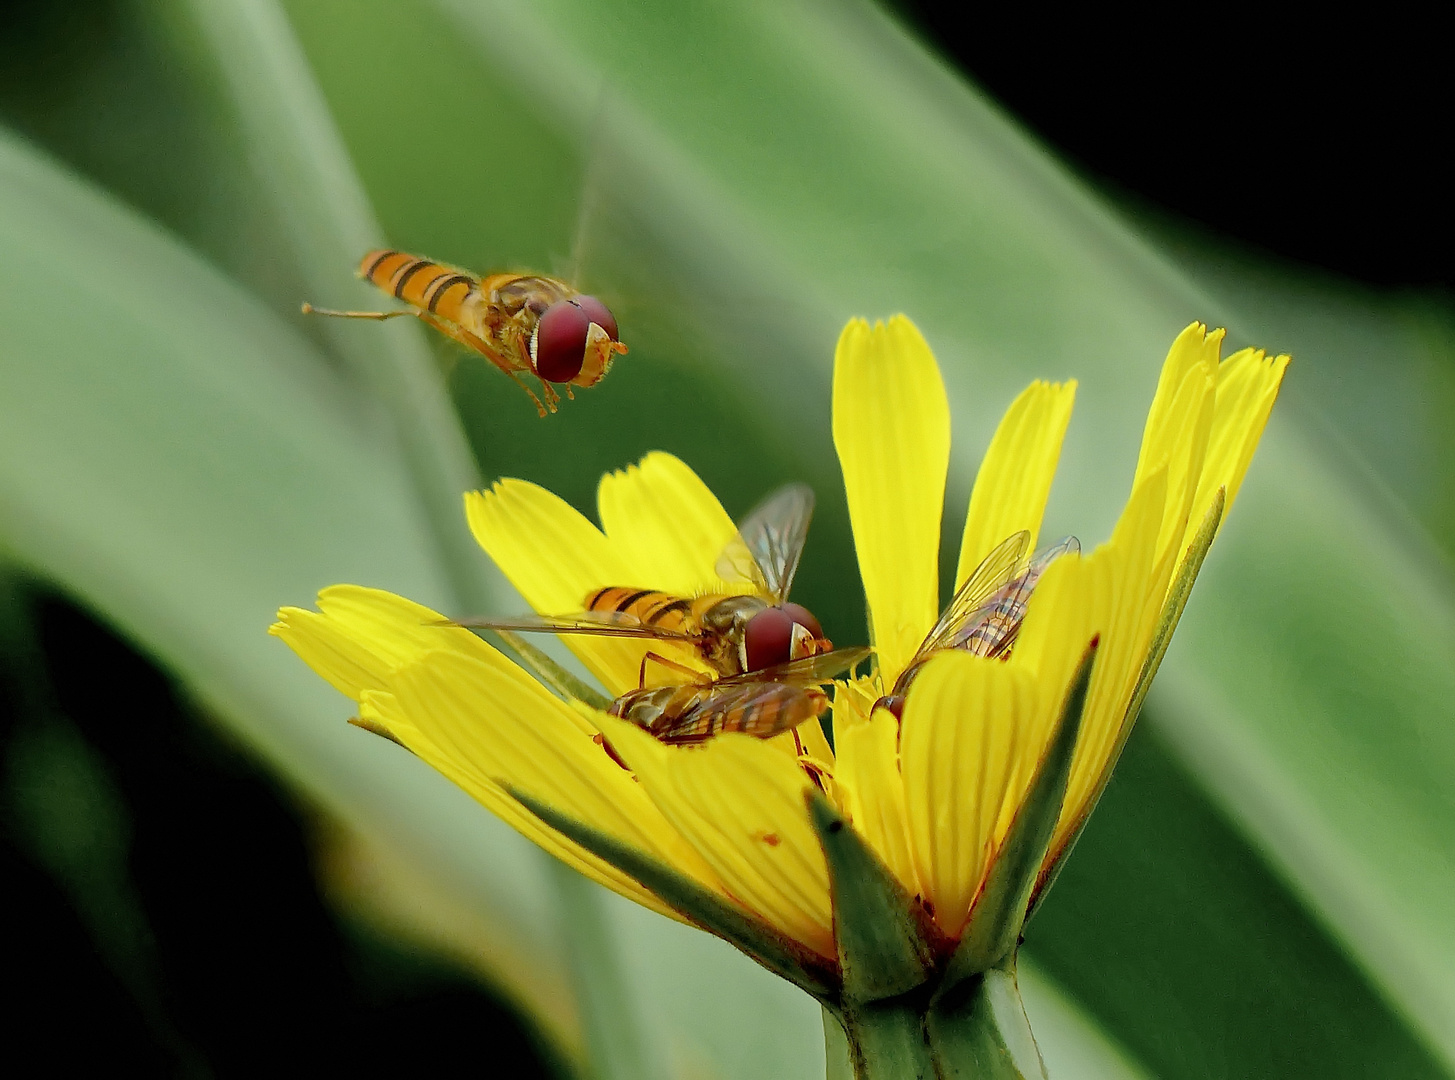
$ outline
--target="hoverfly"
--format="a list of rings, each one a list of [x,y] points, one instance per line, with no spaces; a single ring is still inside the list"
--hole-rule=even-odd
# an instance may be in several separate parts
[[[572,386],[591,387],[607,374],[617,353],[627,353],[627,346],[619,341],[617,320],[599,299],[582,293],[564,281],[543,275],[500,273],[480,277],[463,270],[393,250],[377,250],[364,255],[357,274],[411,307],[387,312],[327,310],[305,303],[302,311],[337,317],[380,320],[413,315],[453,340],[478,353],[527,391],[542,417],[556,411],[560,396],[551,383],[564,383],[569,398]],[[541,381],[541,398],[536,395],[520,376],[525,373]]]
[[[822,715],[829,706],[828,696],[818,687],[866,658],[871,650],[862,647],[830,651],[772,667],[713,680],[702,674],[692,683],[631,690],[614,701],[608,711],[641,727],[665,744],[680,745],[698,743],[722,732],[740,732],[767,739]]]
[[[990,552],[956,593],[897,680],[890,693],[880,698],[874,707],[886,707],[900,719],[909,685],[933,654],[957,648],[977,656],[990,658],[1007,657],[1021,629],[1030,595],[1047,568],[1060,556],[1081,551],[1078,539],[1070,536],[1025,558],[1030,534],[1025,529],[1012,535]]]
[[[750,513],[717,560],[716,573],[727,581],[748,581],[755,590],[747,595],[712,593],[689,598],[646,588],[608,585],[584,597],[584,610],[575,614],[458,620],[458,625],[504,630],[631,637],[680,643],[693,649],[699,658],[722,679],[767,669],[832,650],[818,620],[804,607],[787,600],[800,559],[814,505],[813,492],[805,485],[789,485],[775,492]],[[651,652],[643,660],[642,683],[648,659],[695,676],[695,672]]]

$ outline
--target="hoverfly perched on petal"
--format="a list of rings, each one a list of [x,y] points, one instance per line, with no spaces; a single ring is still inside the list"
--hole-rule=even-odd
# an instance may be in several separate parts
[[[357,274],[411,307],[387,312],[327,310],[304,303],[303,312],[339,317],[379,320],[411,315],[479,354],[527,390],[542,417],[556,410],[560,396],[551,383],[565,384],[571,397],[571,386],[590,387],[606,375],[616,355],[628,350],[619,340],[616,320],[601,301],[556,278],[533,274],[497,273],[481,277],[456,268],[393,250],[378,250],[364,255]],[[541,381],[541,398],[536,395],[520,376],[533,375]]]
[[[868,647],[829,651],[772,667],[714,680],[701,674],[696,682],[628,691],[611,704],[610,713],[637,724],[664,743],[679,745],[697,743],[724,732],[739,732],[767,739],[822,715],[829,706],[828,696],[818,687],[848,670],[870,654]]]
[[[727,581],[747,581],[754,590],[748,594],[711,593],[688,598],[644,587],[610,585],[594,591],[583,599],[584,611],[562,615],[533,615],[502,619],[476,618],[458,620],[458,625],[501,630],[644,638],[681,643],[693,649],[704,663],[723,678],[772,667],[832,650],[817,619],[805,608],[787,600],[800,559],[814,505],[814,494],[806,485],[789,485],[772,494],[750,513],[717,560],[716,573]],[[669,667],[677,666],[662,657],[654,657]]]
[[[791,485],[778,490],[751,512],[718,558],[715,571],[725,580],[749,582],[752,594],[712,593],[691,597],[631,586],[605,586],[584,597],[584,611],[566,615],[460,619],[456,624],[473,628],[642,638],[685,645],[712,671],[710,675],[650,651],[643,659],[638,687],[613,702],[612,712],[639,724],[668,742],[694,742],[726,729],[770,736],[824,712],[828,700],[817,687],[866,657],[867,649],[833,650],[818,621],[806,608],[787,600],[800,559],[814,505],[813,492],[805,485]],[[677,674],[669,685],[647,687],[648,662]]]
[[[1012,535],[990,552],[956,593],[897,680],[891,692],[874,703],[901,717],[906,689],[933,654],[956,648],[984,658],[1007,657],[1019,633],[1031,594],[1046,569],[1060,556],[1080,552],[1079,540],[1071,536],[1038,551],[1028,559],[1029,533],[1025,529]]]

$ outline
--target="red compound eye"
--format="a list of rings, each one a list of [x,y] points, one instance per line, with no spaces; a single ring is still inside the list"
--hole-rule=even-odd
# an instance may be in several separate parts
[[[816,639],[823,639],[823,634],[821,625],[814,615],[801,605],[789,602],[782,605],[782,609],[788,614],[792,621],[802,626]]]
[[[551,305],[541,317],[536,328],[532,351],[537,375],[549,382],[568,382],[579,373],[584,363],[587,334],[592,318],[576,300],[561,300]]]
[[[580,295],[575,301],[587,315],[590,321],[602,327],[613,341],[619,340],[617,323],[614,317],[605,304],[595,297],[587,295]]]
[[[794,621],[783,608],[769,607],[759,612],[748,621],[744,631],[744,639],[747,670],[754,671],[788,662],[791,657],[792,636]]]

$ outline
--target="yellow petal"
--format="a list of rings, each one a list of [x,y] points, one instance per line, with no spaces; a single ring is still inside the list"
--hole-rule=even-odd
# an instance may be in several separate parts
[[[398,713],[420,736],[384,723],[408,746],[538,843],[548,833],[552,852],[571,849],[577,862],[605,866],[537,823],[525,829],[521,810],[508,807],[502,785],[517,787],[566,814],[635,847],[721,893],[721,886],[714,874],[647,799],[639,784],[584,730],[575,709],[551,695],[497,652],[487,659],[453,652],[429,652],[399,672],[392,683]],[[620,892],[622,875],[604,870],[596,876]]]
[[[1173,344],[1164,363],[1146,424],[1133,487],[1162,462],[1170,459],[1169,441],[1176,438],[1184,418],[1179,412],[1179,398],[1188,376],[1196,370],[1216,379],[1219,352],[1224,333],[1220,328],[1209,333],[1203,324],[1194,322],[1183,330]],[[1180,407],[1184,412],[1187,404],[1183,400]]]
[[[472,655],[490,650],[488,645],[466,629],[441,625],[445,617],[426,607],[386,591],[351,585],[338,585],[321,590],[317,601],[320,611],[313,612],[291,607],[280,610],[270,632],[290,645],[312,668],[348,697],[358,701],[364,691],[385,689],[393,671],[426,651],[439,648],[456,649]]]
[[[1053,845],[1059,846],[1071,826],[1096,791],[1122,741],[1128,703],[1150,645],[1167,582],[1158,576],[1168,569],[1167,561],[1157,559],[1157,540],[1162,526],[1167,487],[1165,467],[1145,478],[1132,495],[1111,540],[1087,558],[1090,586],[1094,591],[1092,605],[1105,618],[1096,663],[1083,714],[1082,728],[1068,784],[1066,801]]]
[[[657,452],[649,454],[637,465],[603,475],[597,496],[602,528],[624,561],[631,566],[630,578],[616,584],[635,584],[685,596],[722,590],[715,568],[716,560],[736,532],[735,525],[712,492],[684,462],[669,453]]]
[[[1024,794],[1024,784],[1016,782],[1022,761],[1038,761],[1043,749],[1040,682],[1024,669],[957,651],[948,651],[932,658],[912,685],[906,701],[901,736],[901,754],[911,846],[918,876],[939,927],[952,937],[960,934],[1004,828]]]
[[[384,666],[368,648],[350,638],[337,634],[333,625],[321,613],[293,607],[284,607],[277,612],[278,620],[268,631],[281,639],[317,673],[347,697],[356,701],[366,690],[383,688],[380,670]]]
[[[831,766],[835,764],[835,754],[828,741],[820,724],[815,722],[801,724],[794,732],[802,749],[802,752],[818,761]]]
[[[779,930],[825,957],[835,957],[827,865],[807,816],[805,798],[810,785],[805,773],[790,759],[750,736],[725,733],[698,747],[668,747],[631,724],[603,714],[601,728],[619,755],[631,766],[652,802],[712,869],[730,895]]]
[[[593,878],[657,910],[676,916],[642,886],[543,826],[502,789],[498,781],[504,778],[556,805],[593,817],[587,819],[663,860],[682,866],[717,888],[710,872],[644,799],[637,785],[591,741],[595,731],[576,711],[557,700],[477,636],[460,628],[437,625],[441,616],[427,608],[384,591],[340,585],[320,593],[318,613],[285,608],[274,631],[344,693],[359,700],[359,716],[394,737],[536,843]],[[615,798],[624,799],[626,810],[613,812]],[[459,733],[481,745],[460,745]],[[470,677],[454,686],[460,668]],[[576,766],[575,771],[559,767],[563,758]],[[410,692],[410,683],[421,683],[426,689]],[[560,783],[574,800],[561,797]],[[514,759],[524,752],[525,769]],[[443,707],[430,693],[449,700]]]
[[[589,594],[607,585],[652,587],[632,579],[637,571],[592,523],[567,503],[542,487],[520,480],[503,479],[489,490],[465,495],[466,515],[476,539],[535,611],[547,614],[566,614],[581,611]],[[648,646],[636,640],[565,634],[563,639],[613,696],[638,686],[640,665]]]
[[[1144,433],[1133,488],[1144,481],[1156,468],[1167,468],[1167,497],[1157,543],[1158,561],[1171,563],[1182,542],[1202,470],[1213,420],[1218,367],[1217,356],[1223,333],[1220,329],[1203,337],[1199,324],[1192,325],[1176,341],[1166,361]]]
[[[1181,546],[1184,551],[1206,514],[1219,487],[1226,489],[1225,521],[1267,422],[1290,359],[1287,355],[1268,357],[1261,350],[1245,349],[1227,358],[1218,368],[1215,405],[1208,446],[1197,491]]]
[[[545,851],[591,879],[634,901],[679,921],[687,921],[633,879],[551,830],[494,782],[465,767],[430,741],[401,714],[393,695],[371,692],[367,692],[360,708],[361,717],[390,731],[399,742],[513,828]]]
[[[1022,628],[1008,663],[1031,672],[1040,681],[1051,688],[1068,686],[1085,650],[1093,638],[1104,633],[1110,619],[1112,586],[1107,559],[1095,561],[1073,554],[1058,558],[1044,574],[1031,596]]]
[[[1056,384],[1036,381],[1023,391],[1004,416],[981,463],[968,508],[955,581],[957,589],[999,543],[1022,529],[1029,531],[1034,549],[1074,402],[1076,383]]]
[[[852,687],[842,685],[836,688],[834,702],[834,726],[836,746],[835,775],[846,811],[859,832],[911,895],[923,895],[910,846],[904,789],[899,762],[899,722],[886,708],[871,712],[876,693],[856,693]]]
[[[843,472],[858,561],[870,612],[871,635],[886,684],[897,677],[933,624],[938,612],[938,545],[950,444],[949,410],[942,379],[927,343],[907,317],[895,316],[887,325],[854,320],[845,327],[836,351],[833,390],[833,436]]]

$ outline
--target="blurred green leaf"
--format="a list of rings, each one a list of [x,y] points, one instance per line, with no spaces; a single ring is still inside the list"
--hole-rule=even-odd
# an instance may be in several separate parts
[[[327,367],[310,345],[188,251],[8,135],[0,135],[0,243],[7,253],[0,284],[0,542],[18,559],[83,598],[157,656],[287,776],[350,826],[406,855],[451,890],[496,915],[497,964],[557,965],[549,888],[534,849],[426,766],[342,722],[349,706],[264,632],[278,605],[301,602],[336,581],[368,581],[438,605],[448,593],[415,499],[383,420]]]

